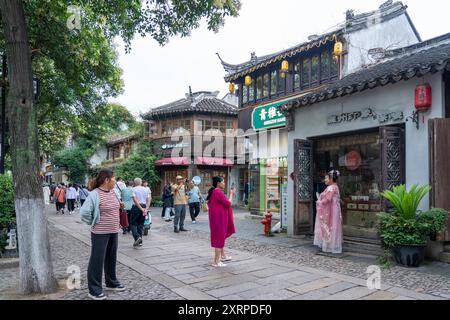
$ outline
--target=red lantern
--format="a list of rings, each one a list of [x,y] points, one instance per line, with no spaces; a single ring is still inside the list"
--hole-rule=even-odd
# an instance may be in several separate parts
[[[429,83],[421,85],[418,85],[415,90],[415,107],[417,111],[426,111],[430,109],[432,105],[432,89]]]

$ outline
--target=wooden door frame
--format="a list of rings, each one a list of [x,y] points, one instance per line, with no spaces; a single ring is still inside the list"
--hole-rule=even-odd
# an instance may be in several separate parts
[[[450,130],[450,119],[429,119],[429,182],[432,189],[429,195],[430,199],[430,206],[442,208],[446,210],[450,210],[450,201],[447,200],[448,195],[441,193],[437,194],[435,190],[439,190],[439,183],[437,179],[441,172],[448,172],[449,168],[440,168],[436,167],[436,155],[440,149],[435,138],[436,134],[437,126],[444,127],[448,127],[449,132]],[[447,230],[445,231],[444,238],[445,241],[450,241],[450,218],[447,222]],[[448,142],[448,138],[444,137],[444,141]],[[447,135],[450,137],[450,131]],[[440,129],[439,132],[443,132]]]
[[[313,226],[313,186],[312,182],[313,176],[313,142],[309,140],[295,139],[294,142],[294,209],[293,223],[294,229],[294,235],[311,235],[314,233]],[[305,161],[306,168],[303,169],[303,174],[300,170],[300,156],[299,152],[304,149],[303,157],[303,161]],[[301,216],[309,218],[303,220],[307,222],[299,221]],[[309,181],[301,181],[309,174]],[[300,191],[303,192],[303,198],[300,197]],[[300,190],[300,185],[302,185],[303,190]]]

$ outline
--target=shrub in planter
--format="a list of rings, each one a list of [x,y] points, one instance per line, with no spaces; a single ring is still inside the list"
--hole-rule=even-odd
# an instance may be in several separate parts
[[[14,198],[14,194],[12,177],[10,174],[0,175],[0,253],[6,245],[7,236],[8,228],[15,226],[16,219],[15,215]]]
[[[392,251],[394,257],[397,263],[403,265],[410,267],[417,267],[423,262],[425,249],[428,236],[442,231],[448,218],[448,212],[442,209],[432,209],[426,212],[419,211],[418,207],[423,198],[428,194],[431,189],[428,185],[421,186],[415,185],[408,192],[404,184],[399,186],[394,187],[392,191],[385,191],[380,195],[391,202],[393,209],[388,213],[379,213],[380,223],[379,225],[381,237],[386,248]]]

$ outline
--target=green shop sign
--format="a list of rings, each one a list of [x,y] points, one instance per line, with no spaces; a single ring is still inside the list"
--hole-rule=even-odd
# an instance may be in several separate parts
[[[276,103],[270,104],[263,106],[257,107],[253,110],[252,115],[252,125],[253,129],[258,130],[277,127],[281,127],[286,125],[286,118],[284,114],[282,114],[279,107],[288,101],[282,101]]]

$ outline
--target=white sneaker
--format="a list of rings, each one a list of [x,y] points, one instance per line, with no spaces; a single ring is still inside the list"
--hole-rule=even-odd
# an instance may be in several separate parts
[[[224,264],[226,263],[220,262],[217,264],[213,263],[212,266],[215,267],[220,267],[218,268],[222,267],[226,267],[228,265]]]
[[[192,220],[192,224],[196,224],[196,223],[195,219],[193,222]]]

